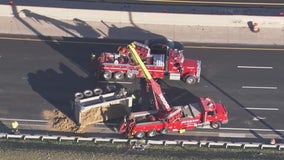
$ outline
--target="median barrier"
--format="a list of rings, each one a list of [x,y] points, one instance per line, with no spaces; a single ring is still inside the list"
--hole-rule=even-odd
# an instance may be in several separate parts
[[[201,141],[198,143],[199,147],[206,146],[207,144],[207,142],[205,141]]]
[[[58,140],[58,137],[52,136],[41,136],[40,139],[41,141],[48,140]]]
[[[240,148],[244,145],[241,143],[235,143],[227,142],[229,143],[225,143],[225,148],[227,149],[229,147],[239,147]]]
[[[76,141],[77,139],[77,137],[72,137],[60,136],[58,140],[61,141]]]
[[[130,141],[127,139],[119,139],[115,138],[117,139],[111,139],[111,143],[128,143]]]
[[[102,138],[96,137],[95,139],[94,137],[94,141],[93,139],[94,143],[101,142],[111,142],[112,139],[110,138]]]
[[[0,138],[5,138],[6,136],[6,134],[0,133]]]
[[[147,140],[146,144],[150,144],[159,145],[164,145],[164,141],[162,140]]]
[[[224,147],[225,145],[225,143],[223,142],[207,142],[207,146],[208,148],[215,147]]]
[[[61,142],[62,141],[74,141],[79,143],[81,141],[92,142],[97,143],[101,142],[118,143],[124,143],[128,144],[139,143],[139,142],[144,143],[148,145],[164,145],[162,146],[171,145],[181,146],[183,147],[186,145],[202,147],[215,148],[226,148],[226,149],[231,147],[235,148],[250,149],[275,149],[280,151],[284,148],[284,144],[269,144],[253,143],[241,142],[237,143],[229,142],[223,142],[201,141],[194,141],[172,140],[141,140],[135,139],[113,138],[91,137],[78,137],[56,136],[34,135],[27,135],[29,134],[21,135],[16,135],[10,134],[0,133],[0,139],[11,139],[32,140],[38,140],[42,141],[47,140],[53,140]]]
[[[244,148],[242,149],[251,148],[259,148],[260,144],[255,144],[257,143],[253,144],[255,143],[250,144],[252,143],[244,143],[242,147]]]
[[[23,139],[23,136],[25,135],[16,135],[10,134],[6,134],[5,138],[8,139]]]
[[[85,137],[78,137],[76,140],[76,142],[85,141],[89,142],[87,141],[92,142],[93,140],[93,138]]]
[[[275,145],[269,144],[261,144],[260,147],[262,149],[277,149],[278,145],[274,144]]]
[[[163,143],[163,145],[177,145],[181,143],[178,141],[171,141],[165,140]]]
[[[25,140],[30,139],[28,140],[39,139],[42,137],[39,135],[25,135],[21,137]]]
[[[200,143],[197,141],[181,141],[180,144],[181,146],[188,145],[197,145]]]

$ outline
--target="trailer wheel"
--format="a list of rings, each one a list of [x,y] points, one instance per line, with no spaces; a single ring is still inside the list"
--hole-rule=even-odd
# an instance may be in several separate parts
[[[120,80],[124,79],[124,73],[119,71],[115,73],[114,72],[114,77],[116,80]]]
[[[129,79],[134,79],[136,77],[134,73],[131,71],[130,71],[126,73],[126,77]]]
[[[219,129],[221,127],[221,123],[218,121],[216,122],[211,123],[211,127],[214,129]]]
[[[86,97],[91,97],[93,94],[94,93],[90,90],[86,90],[83,92]]]
[[[189,77],[186,77],[185,82],[188,84],[192,85],[196,84],[197,81],[195,77],[191,76],[187,76]]]
[[[164,135],[168,134],[169,130],[167,128],[163,128],[165,129],[162,129],[160,133]]]
[[[135,135],[136,138],[141,139],[145,137],[145,132],[142,131],[138,131]]]
[[[105,71],[103,74],[103,78],[106,80],[110,80],[112,77],[112,73],[109,71]]]
[[[76,99],[82,99],[84,97],[83,93],[79,92],[77,92],[77,94],[76,92],[74,96],[75,98]]]
[[[149,137],[153,137],[157,135],[157,133],[155,129],[152,130],[151,129],[148,133],[147,131],[147,136]]]
[[[96,95],[101,95],[103,91],[102,90],[101,88],[96,88],[93,90],[95,96]]]

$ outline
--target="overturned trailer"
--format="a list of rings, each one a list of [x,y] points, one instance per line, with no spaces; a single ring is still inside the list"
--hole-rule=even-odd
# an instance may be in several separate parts
[[[83,126],[94,124],[100,122],[102,122],[113,119],[122,118],[130,112],[130,108],[132,107],[132,100],[131,96],[127,96],[127,93],[123,89],[118,92],[114,92],[102,94],[101,95],[101,91],[95,90],[94,89],[94,94],[90,90],[83,93],[76,93],[74,103],[74,107],[75,119],[77,124]]]

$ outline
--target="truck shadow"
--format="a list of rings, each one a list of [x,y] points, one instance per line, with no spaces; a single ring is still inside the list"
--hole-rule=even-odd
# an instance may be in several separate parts
[[[39,70],[35,73],[28,73],[27,75],[29,84],[33,90],[39,94],[45,99],[53,106],[58,109],[69,117],[73,119],[72,117],[74,117],[71,108],[71,103],[74,99],[74,94],[79,91],[83,91],[85,89],[94,88],[94,85],[90,82],[93,82],[87,76],[86,78],[78,76],[74,71],[64,64],[60,62],[59,67],[59,72],[53,69]]]
[[[102,21],[101,24],[107,26],[107,31],[105,34],[103,31],[96,29],[83,20],[74,17],[73,21],[69,23],[35,13],[26,9],[19,11],[18,10],[16,5],[11,5],[14,17],[27,28],[36,35],[36,38],[41,40],[56,52],[63,56],[63,59],[54,58],[53,63],[58,61],[58,66],[43,68],[38,68],[38,71],[34,72],[26,73],[28,78],[27,80],[33,91],[37,92],[44,99],[48,101],[53,107],[58,109],[68,116],[73,117],[70,104],[74,97],[73,96],[75,92],[82,91],[86,89],[92,89],[98,87],[105,88],[107,84],[97,82],[93,75],[94,67],[93,69],[90,57],[93,52],[98,53],[107,50],[115,51],[118,45],[129,43],[133,39],[128,39],[132,37],[129,32],[144,36],[140,39],[147,37],[162,37],[162,36],[137,27],[136,25],[119,28],[120,27],[110,24],[108,24]],[[53,37],[44,35],[40,27],[33,26],[34,24],[29,23],[31,20],[37,22],[40,26],[45,24],[54,26],[55,29],[64,33],[68,37]],[[19,14],[25,14],[26,18],[22,18]],[[101,38],[102,36],[107,39],[95,39],[97,38]],[[130,36],[123,36],[127,33]]]

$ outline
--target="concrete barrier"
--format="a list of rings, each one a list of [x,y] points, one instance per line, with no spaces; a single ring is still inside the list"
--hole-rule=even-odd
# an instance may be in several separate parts
[[[145,24],[168,25],[177,25],[200,26],[204,26],[235,27],[247,27],[247,22],[250,21],[257,22],[260,27],[265,28],[280,28],[284,27],[284,22],[283,17],[267,16],[252,16],[230,15],[211,15],[189,14],[163,13],[144,12],[120,11],[95,10],[87,9],[80,9],[58,8],[44,7],[22,6],[15,6],[18,12],[19,16],[24,18],[30,16],[34,16],[38,15],[61,20],[73,20],[76,18],[84,21],[105,22],[115,22],[131,24]],[[13,10],[10,5],[0,5],[0,16],[5,17],[10,17],[14,16]]]

